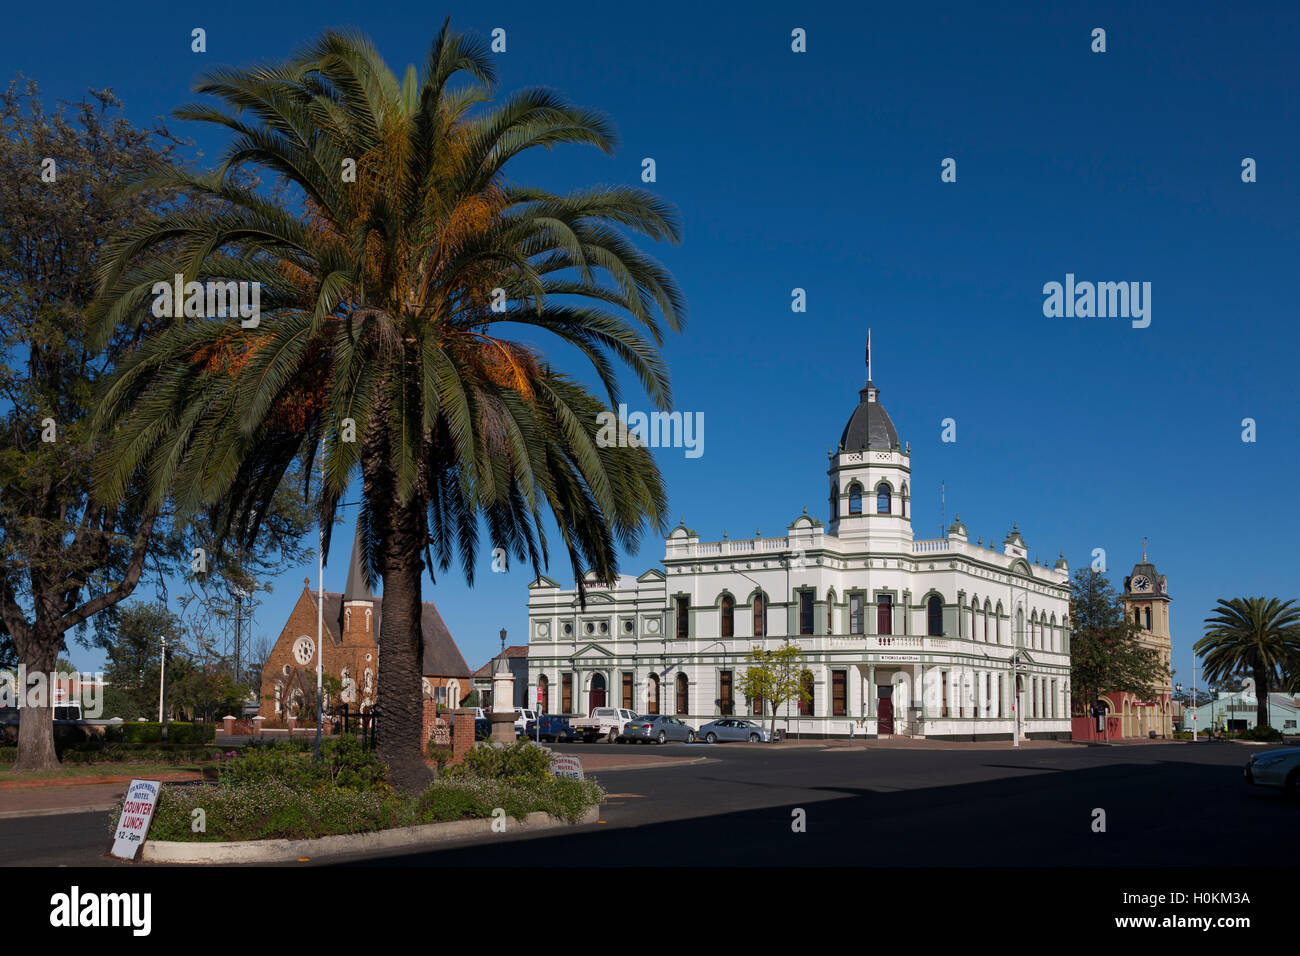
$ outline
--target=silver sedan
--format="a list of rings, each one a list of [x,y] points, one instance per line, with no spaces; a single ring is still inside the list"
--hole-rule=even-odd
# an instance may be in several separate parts
[[[1244,770],[1246,781],[1253,785],[1276,787],[1293,796],[1300,795],[1300,748],[1293,747],[1261,751],[1251,756]]]
[[[625,725],[622,732],[618,737],[618,742],[643,742],[654,741],[662,745],[670,740],[692,743],[696,740],[696,733],[694,729],[676,718],[664,715],[644,715],[636,718]]]
[[[770,733],[752,721],[736,718],[724,718],[703,725],[699,731],[699,736],[709,743],[730,741],[769,742]]]

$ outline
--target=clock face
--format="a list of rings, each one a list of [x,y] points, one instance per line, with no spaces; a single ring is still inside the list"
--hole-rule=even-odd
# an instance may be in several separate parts
[[[301,665],[307,665],[312,661],[315,649],[314,642],[309,636],[301,636],[295,642],[293,648],[294,659]]]
[[[1144,591],[1150,589],[1150,581],[1145,575],[1139,575],[1132,580],[1132,591]]]

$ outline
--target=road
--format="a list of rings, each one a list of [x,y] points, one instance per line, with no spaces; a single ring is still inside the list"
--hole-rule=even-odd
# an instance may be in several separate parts
[[[1251,750],[1234,744],[1164,745],[988,750],[783,749],[741,744],[718,746],[665,745],[663,753],[705,753],[711,760],[686,766],[601,773],[595,776],[611,795],[600,823],[562,833],[405,855],[379,854],[353,863],[393,865],[579,865],[696,866],[826,865],[886,867],[1019,866],[1278,866],[1300,857],[1300,803],[1244,784],[1241,769]],[[795,832],[795,810],[804,811],[805,832]],[[558,748],[581,754],[583,745]]]
[[[313,864],[530,866],[615,865],[826,865],[884,867],[940,866],[1278,866],[1300,857],[1300,802],[1244,785],[1241,768],[1253,749],[1234,744],[1176,744],[971,750],[679,745],[643,749],[648,753],[708,758],[686,765],[593,773],[610,795],[598,824],[519,839],[500,838],[404,855],[385,853],[344,860],[313,859]],[[104,856],[108,840],[105,813],[0,820],[0,865],[116,865]],[[559,746],[577,755],[614,752],[604,744]],[[796,811],[802,810],[803,833],[795,829]]]

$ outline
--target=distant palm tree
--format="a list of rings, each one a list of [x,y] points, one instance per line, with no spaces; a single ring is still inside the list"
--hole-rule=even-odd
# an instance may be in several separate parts
[[[1206,634],[1194,647],[1194,652],[1203,659],[1203,672],[1208,683],[1225,680],[1247,672],[1254,678],[1257,701],[1257,726],[1269,727],[1269,693],[1272,688],[1284,687],[1300,665],[1300,607],[1294,607],[1295,601],[1281,602],[1275,598],[1254,597],[1219,600],[1214,614],[1205,620]]]
[[[444,22],[420,75],[410,66],[400,84],[365,37],[328,32],[284,64],[210,72],[196,87],[229,107],[188,106],[177,117],[222,125],[234,134],[221,166],[209,176],[159,169],[142,182],[185,190],[208,203],[209,212],[174,212],[131,231],[108,249],[100,275],[104,326],[138,323],[157,282],[230,280],[260,283],[262,320],[248,329],[236,319],[182,318],[142,344],[105,391],[95,423],[112,434],[96,475],[103,498],[121,496],[133,474],[146,472],[155,500],[171,494],[182,509],[217,508],[223,532],[250,541],[271,495],[295,458],[310,466],[323,453],[322,525],[328,535],[336,507],[356,474],[362,476],[361,526],[366,573],[384,582],[379,640],[379,751],[398,787],[411,791],[429,780],[421,752],[421,573],[458,561],[471,584],[481,526],[493,547],[537,567],[549,556],[542,514],[550,511],[579,582],[588,567],[607,581],[616,574],[616,544],[634,548],[643,529],[665,527],[666,499],[659,473],[647,448],[600,440],[597,416],[620,400],[616,364],[630,368],[657,408],[671,404],[661,325],[681,329],[685,303],[671,275],[630,241],[627,232],[676,243],[680,232],[674,207],[644,190],[598,186],[560,195],[506,180],[507,161],[534,147],[578,142],[612,152],[615,135],[603,115],[571,106],[554,92],[529,88],[480,111],[496,90],[493,66],[479,41],[451,32]],[[506,321],[550,332],[591,363],[608,403],[548,365],[534,347],[502,337]],[[238,181],[250,171],[276,178],[283,188],[270,195]]]

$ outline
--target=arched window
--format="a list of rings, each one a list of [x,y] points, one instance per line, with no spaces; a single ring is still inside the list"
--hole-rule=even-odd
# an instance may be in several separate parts
[[[849,515],[860,515],[862,512],[862,487],[856,481],[849,487]]]
[[[877,514],[890,514],[892,510],[891,505],[891,490],[888,483],[882,482],[876,487],[877,501]]]
[[[892,599],[890,594],[880,594],[877,599],[877,635],[892,635]]]
[[[659,700],[660,682],[658,674],[651,674],[649,677],[649,685],[647,707],[648,714],[656,716],[659,712]]]
[[[983,639],[987,644],[990,640],[989,627],[990,604],[986,598],[983,609]]]
[[[676,711],[678,715],[686,715],[689,711],[689,686],[686,674],[678,674],[676,680]]]
[[[1134,625],[1141,627],[1141,614],[1140,609],[1134,608]]]
[[[907,517],[908,500],[910,496],[907,483],[905,482],[902,486],[900,493],[900,498],[901,516],[905,518]]]
[[[939,637],[943,635],[943,599],[937,595],[932,595],[927,602],[928,618],[928,627],[927,632],[928,636]]]
[[[1017,608],[1016,615],[1016,626],[1015,639],[1017,646],[1024,646],[1024,619],[1023,608]]]
[[[1145,630],[1151,630],[1151,611],[1149,607],[1144,610],[1145,618]]]
[[[838,517],[838,488],[833,484],[830,490],[830,520],[835,521]]]
[[[730,638],[734,636],[734,601],[732,597],[728,595],[724,595],[721,599],[720,605],[721,623],[720,635],[724,638]]]
[[[828,591],[826,605],[826,633],[829,635],[834,634],[834,606],[836,597],[833,589]]]
[[[762,594],[757,594],[753,600],[753,637],[761,637],[765,636],[765,603]]]

